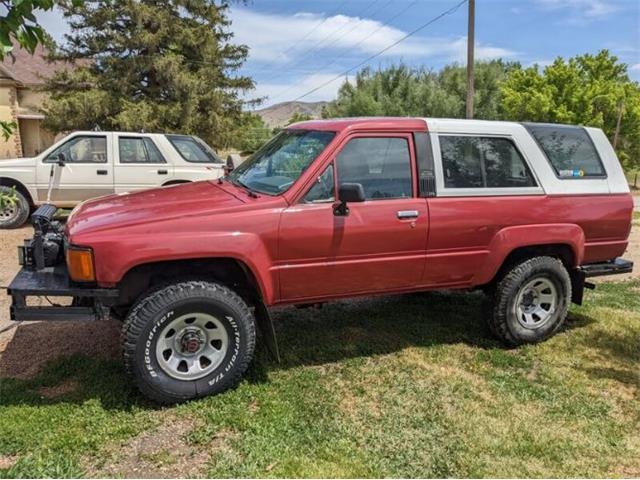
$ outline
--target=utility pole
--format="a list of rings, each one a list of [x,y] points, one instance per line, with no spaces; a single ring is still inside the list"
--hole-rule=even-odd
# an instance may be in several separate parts
[[[624,110],[624,103],[625,102],[621,101],[618,106],[618,112],[616,125],[615,129],[614,136],[612,143],[613,148],[616,149],[619,138],[619,134],[621,126],[621,122]]]
[[[467,87],[466,110],[466,119],[473,119],[474,107],[473,103],[474,97],[474,59],[475,37],[475,0],[468,0],[468,24],[467,47]]]

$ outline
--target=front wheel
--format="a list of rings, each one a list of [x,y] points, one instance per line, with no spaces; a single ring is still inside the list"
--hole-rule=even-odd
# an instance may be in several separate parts
[[[11,198],[6,203],[0,211],[0,229],[11,229],[20,227],[28,220],[30,211],[29,201],[27,199],[20,191],[14,190],[6,186],[0,186],[0,193]]]
[[[126,370],[132,375],[143,394],[160,403],[169,404],[219,393],[235,385],[246,370],[254,352],[256,334],[254,317],[244,301],[231,290],[219,284],[203,281],[191,281],[174,284],[152,292],[142,298],[130,311],[123,326],[123,353]]]
[[[571,280],[567,270],[560,260],[544,256],[529,259],[515,266],[500,280],[491,294],[487,321],[492,332],[508,345],[517,345],[540,342],[550,337],[560,329],[567,316],[571,297]]]

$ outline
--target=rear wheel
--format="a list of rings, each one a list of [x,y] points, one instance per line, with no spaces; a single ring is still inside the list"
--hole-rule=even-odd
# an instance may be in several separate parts
[[[23,225],[28,220],[30,211],[30,206],[28,201],[22,193],[7,186],[0,186],[0,194],[6,194],[14,197],[14,200],[7,203],[4,208],[0,210],[0,229],[8,229],[17,228]]]
[[[531,258],[515,266],[500,280],[491,294],[487,319],[491,331],[508,345],[516,345],[539,342],[548,338],[558,331],[566,319],[571,297],[571,283],[569,274],[560,260],[547,256]]]
[[[147,396],[160,403],[173,403],[219,393],[235,385],[245,371],[253,355],[255,344],[255,321],[253,315],[243,300],[229,289],[216,283],[201,281],[191,281],[174,284],[152,292],[141,299],[128,314],[123,327],[123,352],[126,369],[134,378],[140,390]]]

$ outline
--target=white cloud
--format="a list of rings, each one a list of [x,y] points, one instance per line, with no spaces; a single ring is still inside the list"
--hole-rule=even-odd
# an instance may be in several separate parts
[[[307,75],[295,80],[285,82],[259,83],[256,85],[256,89],[248,93],[247,98],[255,98],[266,97],[266,101],[261,107],[268,106],[280,102],[292,100],[314,89],[319,86],[329,82],[326,86],[319,88],[316,92],[304,97],[303,101],[309,102],[329,100],[333,100],[336,96],[338,90],[345,81],[345,76],[340,76],[338,71],[332,73],[322,73]],[[346,80],[351,82],[353,77],[349,77]]]
[[[356,49],[359,53],[374,53],[403,37],[406,33],[399,29],[384,25],[376,20],[342,15],[336,15],[326,18],[320,15],[305,13],[298,13],[290,15],[264,13],[244,8],[235,8],[231,12],[232,25],[230,29],[235,35],[235,42],[246,44],[251,48],[250,55],[253,60],[284,63],[302,53],[311,54],[317,51]],[[396,47],[394,54],[417,55],[421,54],[421,46],[414,39],[409,39]]]
[[[634,64],[629,67],[629,70],[634,71],[640,71],[640,63],[636,63],[638,64]]]
[[[303,63],[304,58],[326,55],[329,60],[331,54],[338,55],[336,51],[370,55],[378,52],[404,37],[407,32],[394,27],[387,26],[375,20],[341,15],[326,17],[314,14],[300,13],[290,15],[262,13],[244,8],[236,8],[231,12],[232,24],[231,29],[235,35],[235,42],[246,44],[250,47],[250,60],[271,63],[278,65]],[[461,62],[466,56],[466,37],[446,38],[412,37],[407,39],[385,52],[382,56],[411,57],[437,57]],[[514,56],[515,52],[507,49],[479,43],[476,48],[476,58],[483,59]]]
[[[550,10],[563,10],[567,12],[568,16],[562,19],[564,23],[579,24],[584,25],[596,20],[606,17],[620,9],[619,5],[616,5],[609,1],[605,0],[538,0],[539,4],[544,8]]]

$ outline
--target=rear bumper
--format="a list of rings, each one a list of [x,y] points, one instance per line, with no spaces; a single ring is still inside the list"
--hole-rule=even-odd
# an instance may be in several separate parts
[[[60,264],[53,267],[48,267],[41,270],[37,270],[30,268],[22,268],[15,277],[7,289],[8,294],[12,297],[12,304],[10,310],[11,320],[21,321],[42,320],[94,320],[107,318],[110,306],[114,304],[119,295],[118,289],[110,289],[80,286],[72,283],[69,278],[65,264]],[[27,300],[29,296],[69,297],[75,300],[71,305],[29,306]]]
[[[583,265],[579,268],[584,274],[585,278],[600,276],[605,276],[619,274],[630,273],[633,269],[634,262],[620,258],[616,258],[615,260],[604,262]]]

